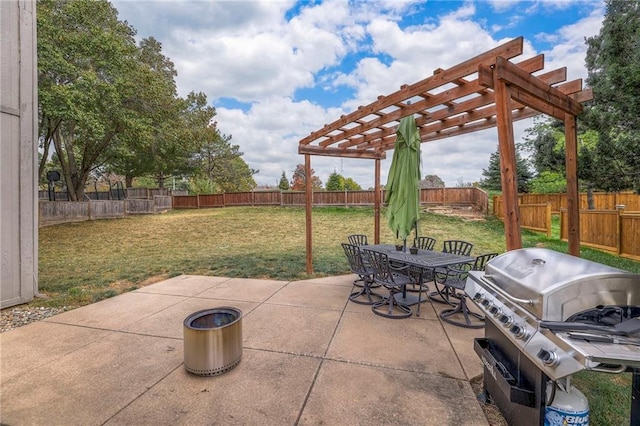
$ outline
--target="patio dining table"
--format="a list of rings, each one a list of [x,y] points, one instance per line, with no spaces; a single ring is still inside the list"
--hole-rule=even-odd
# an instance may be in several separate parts
[[[366,249],[387,254],[389,260],[399,264],[407,265],[419,268],[420,272],[419,281],[420,288],[422,285],[423,275],[422,271],[426,269],[446,268],[448,266],[473,262],[476,259],[472,256],[457,255],[450,253],[419,249],[416,254],[397,250],[395,245],[386,244],[366,245]],[[428,298],[421,299],[421,291],[418,295],[412,294],[407,294],[406,287],[402,294],[395,295],[397,301],[407,305],[415,305],[427,300]]]

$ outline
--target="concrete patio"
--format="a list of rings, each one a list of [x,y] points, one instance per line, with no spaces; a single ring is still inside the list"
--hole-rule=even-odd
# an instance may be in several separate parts
[[[90,425],[199,424],[292,425],[298,424],[351,425],[393,424],[404,425],[488,425],[468,380],[482,374],[482,366],[473,349],[473,337],[481,336],[484,330],[469,330],[442,323],[436,314],[444,305],[423,303],[420,316],[397,321],[374,316],[369,307],[347,301],[354,275],[291,282],[199,276],[180,276],[0,334],[1,368],[0,423],[12,425]],[[183,365],[183,319],[192,312],[218,306],[234,306],[243,312],[243,357],[237,368],[217,377],[199,377],[186,372]]]

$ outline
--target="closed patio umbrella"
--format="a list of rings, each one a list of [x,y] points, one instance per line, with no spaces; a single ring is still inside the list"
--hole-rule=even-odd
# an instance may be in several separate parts
[[[396,233],[396,237],[403,240],[406,252],[406,240],[412,229],[416,228],[417,237],[417,223],[419,219],[419,191],[420,169],[420,136],[413,116],[408,116],[401,119],[396,135],[396,140],[394,152],[387,182],[385,201],[388,205],[387,220],[391,229]]]

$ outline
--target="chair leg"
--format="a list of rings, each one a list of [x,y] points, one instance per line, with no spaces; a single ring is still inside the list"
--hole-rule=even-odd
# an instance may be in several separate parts
[[[372,310],[374,314],[387,318],[398,319],[410,317],[413,313],[412,308],[396,301],[395,294],[400,292],[389,289],[389,296],[384,298],[382,301],[374,303],[372,306]],[[394,311],[399,311],[403,313],[394,313]]]
[[[442,320],[453,325],[468,328],[478,329],[484,327],[484,318],[482,315],[469,311],[466,302],[466,296],[461,294],[459,303],[453,308],[442,310],[439,315]],[[464,318],[464,322],[455,319],[454,316],[458,314],[462,314]],[[476,321],[471,321],[474,317]]]
[[[434,302],[447,304],[455,307],[455,302],[453,302],[449,299],[454,298],[459,299],[459,297],[451,287],[442,285],[442,289],[434,280],[434,287],[436,290],[428,294],[429,299]]]
[[[350,294],[349,299],[351,301],[358,304],[368,305],[372,305],[383,300],[384,300],[384,296],[371,291],[371,282],[368,278],[363,278],[363,284],[359,291],[355,291]],[[359,287],[354,284],[354,288]],[[360,299],[364,296],[365,300]]]

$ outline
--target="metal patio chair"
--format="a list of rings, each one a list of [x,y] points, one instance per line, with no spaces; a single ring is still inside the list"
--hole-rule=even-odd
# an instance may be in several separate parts
[[[443,252],[464,256],[469,256],[473,247],[473,244],[462,240],[445,240],[443,243]],[[435,291],[429,293],[429,298],[433,301],[439,303],[445,303],[453,306],[456,303],[449,300],[456,297],[456,293],[447,287],[442,288],[438,287],[438,281],[434,280]],[[457,269],[463,269],[464,265],[457,265]]]
[[[359,291],[352,292],[349,296],[349,300],[358,304],[372,305],[383,300],[383,296],[371,291],[371,284],[373,284],[373,269],[365,263],[360,249],[357,245],[342,243],[342,246],[349,263],[351,271],[359,277],[354,283],[354,287],[358,287],[355,282],[362,282],[361,287]]]
[[[363,234],[353,234],[348,236],[348,240],[350,244],[358,246],[368,245],[367,236]]]
[[[496,252],[477,256],[473,264],[461,264],[461,268],[449,267],[443,272],[436,272],[435,277],[435,281],[449,288],[454,292],[460,291],[456,295],[458,301],[453,308],[448,308],[441,311],[439,315],[442,320],[448,323],[458,326],[468,328],[480,328],[484,327],[484,316],[469,310],[466,301],[467,297],[464,291],[468,274],[470,270],[481,271],[485,269],[487,262],[498,255]],[[459,318],[460,313],[464,319],[457,319],[456,316]]]
[[[424,250],[433,250],[434,247],[436,242],[435,238],[424,236],[420,237],[419,237],[414,240],[414,246]]]
[[[387,254],[365,249],[363,249],[366,258],[368,258],[369,264],[373,270],[373,280],[387,289],[390,293],[383,300],[372,305],[372,310],[375,314],[383,317],[396,319],[403,318],[409,318],[412,314],[412,308],[396,300],[396,294],[402,294],[404,289],[408,284],[412,284],[414,280],[407,272],[410,266],[395,267],[390,264]]]

